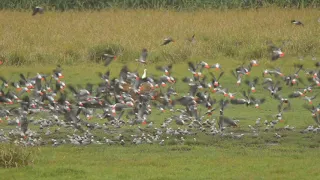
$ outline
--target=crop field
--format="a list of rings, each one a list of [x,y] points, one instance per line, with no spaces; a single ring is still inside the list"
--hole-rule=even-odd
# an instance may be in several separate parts
[[[6,179],[280,179],[320,179],[318,161],[320,142],[319,78],[320,56],[320,12],[314,1],[300,1],[292,6],[308,6],[301,9],[272,7],[241,9],[202,9],[178,11],[174,8],[169,10],[155,5],[149,9],[131,8],[124,10],[125,4],[119,4],[113,8],[97,7],[92,9],[103,9],[98,11],[72,9],[70,4],[56,5],[61,10],[64,6],[66,11],[48,11],[32,16],[32,11],[20,10],[34,5],[23,3],[16,3],[12,10],[0,3],[5,10],[0,11],[0,149],[0,177]],[[177,93],[169,96],[169,104],[163,105],[154,93],[166,93],[170,87]],[[284,54],[271,61],[270,45],[278,46]],[[88,83],[94,86],[82,101],[76,91],[88,87]],[[29,78],[37,77],[40,73],[40,88],[28,86]],[[148,50],[147,63],[141,61],[143,47]],[[116,55],[106,67],[104,54]],[[168,74],[155,67],[173,65]],[[193,105],[184,105],[183,98],[193,97]],[[217,77],[223,72],[218,86],[214,86],[213,75]],[[9,92],[16,94],[11,103],[1,97],[8,97]],[[268,87],[281,86],[280,90],[272,95]],[[61,64],[63,77],[52,72]],[[160,86],[147,92],[144,88],[151,84]],[[132,83],[128,91],[115,88]],[[173,41],[163,46],[164,38],[172,37]],[[201,75],[197,75],[203,62],[210,66],[201,70]],[[52,103],[48,98],[41,102],[44,95],[55,97]],[[111,75],[106,80],[100,75],[108,71]],[[162,77],[175,79],[161,84]],[[291,20],[301,21],[304,25],[294,25]],[[101,93],[98,89],[103,86],[110,90]],[[122,79],[125,65],[128,79]],[[26,82],[21,84],[21,73],[26,77]],[[95,107],[91,107],[93,99],[98,99]],[[257,79],[253,90],[250,83]],[[78,117],[73,113],[82,108]],[[130,72],[138,73],[130,79]],[[192,89],[197,86],[196,93],[192,95]],[[191,64],[198,65],[193,72]],[[165,95],[161,94],[160,99],[167,99]],[[124,104],[126,108],[114,108]],[[285,77],[291,78],[286,85]],[[150,82],[145,86],[141,80]],[[133,100],[124,100],[129,95]],[[247,5],[255,8],[256,3]],[[246,66],[250,72],[243,72]],[[303,94],[295,96],[299,90]],[[54,91],[49,93],[48,86]],[[66,95],[66,101],[60,99]],[[149,79],[144,78],[144,71]],[[241,84],[236,84],[241,77]],[[256,61],[259,66],[252,65]],[[21,88],[16,86],[19,81]],[[6,87],[4,79],[8,81]]]

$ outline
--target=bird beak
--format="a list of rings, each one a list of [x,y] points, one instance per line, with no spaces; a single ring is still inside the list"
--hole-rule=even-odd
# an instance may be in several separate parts
[[[206,69],[209,69],[210,67],[208,64],[204,66]]]
[[[282,52],[278,55],[281,57],[284,57],[285,54]]]

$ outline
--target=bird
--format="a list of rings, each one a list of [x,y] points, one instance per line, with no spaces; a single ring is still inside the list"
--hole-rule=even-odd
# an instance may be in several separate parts
[[[187,42],[188,41],[191,43],[195,43],[195,34],[193,34],[191,38],[187,38]]]
[[[113,60],[114,60],[118,57],[114,55],[104,54],[103,57],[105,60],[104,66],[108,66],[112,61]]]
[[[140,63],[145,64],[147,63],[148,50],[145,48],[143,48],[141,52],[140,58],[138,59],[135,60]]]
[[[144,72],[142,76],[141,77],[142,79],[146,79],[147,77],[147,69],[144,69]]]
[[[44,12],[44,8],[39,6],[35,6],[37,7],[33,8],[33,11],[32,16],[35,16],[37,14],[43,14]]]
[[[271,60],[274,61],[280,58],[284,57],[284,53],[282,52],[280,48],[277,48],[272,51],[272,56]]]
[[[291,20],[291,23],[299,26],[304,26],[304,24],[300,21],[295,20]]]
[[[168,37],[164,39],[164,42],[160,45],[162,46],[167,45],[172,42],[176,42],[175,41],[173,38],[169,37]]]

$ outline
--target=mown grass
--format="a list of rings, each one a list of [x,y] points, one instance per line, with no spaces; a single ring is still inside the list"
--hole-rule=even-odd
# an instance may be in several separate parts
[[[217,59],[224,57],[240,60],[247,60],[253,58],[263,59],[269,57],[267,44],[271,41],[282,48],[285,53],[293,57],[315,55],[320,48],[320,32],[317,9],[304,9],[300,10],[294,9],[267,8],[258,10],[236,10],[222,11],[208,10],[189,12],[178,12],[167,10],[127,10],[113,9],[108,11],[94,12],[85,11],[81,12],[68,11],[63,13],[50,12],[34,17],[28,12],[0,11],[0,57],[8,65],[43,64],[72,64],[96,61],[96,55],[106,52],[112,52],[118,54],[120,62],[130,62],[138,57],[142,48],[148,48],[150,62],[180,62],[190,60]],[[164,46],[159,46],[167,35],[173,37],[177,42]],[[293,19],[301,20],[305,25],[304,27],[296,26],[289,22]],[[196,43],[191,44],[185,40],[190,37],[195,33]]]
[[[307,149],[292,147],[275,147],[257,148],[235,147],[231,146],[223,148],[215,147],[196,147],[172,146],[166,147],[142,145],[144,146],[122,147],[100,147],[96,146],[84,147],[75,147],[67,146],[55,148],[47,147],[40,148],[42,154],[33,166],[16,169],[0,169],[1,178],[10,179],[96,179],[213,179],[217,178],[222,179],[277,179],[281,178],[288,179],[315,179],[319,178],[320,174],[318,170],[319,165],[314,157],[319,156],[319,149]]]

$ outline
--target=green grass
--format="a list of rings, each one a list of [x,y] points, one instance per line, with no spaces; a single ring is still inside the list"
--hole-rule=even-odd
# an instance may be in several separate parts
[[[260,77],[263,69],[280,67],[286,75],[294,73],[293,63],[303,63],[305,69],[314,69],[314,63],[311,59],[311,55],[319,56],[320,41],[316,10],[309,9],[300,11],[294,10],[264,9],[260,11],[240,11],[234,10],[225,12],[213,11],[201,11],[190,13],[183,12],[143,10],[133,11],[116,10],[109,12],[70,12],[60,13],[50,12],[32,19],[30,13],[4,11],[0,12],[0,54],[5,63],[0,66],[0,75],[12,80],[17,80],[20,74],[30,72],[32,76],[38,73],[50,74],[57,63],[62,64],[65,84],[84,84],[88,82],[95,84],[101,82],[96,73],[111,70],[111,77],[117,77],[121,68],[125,63],[131,71],[138,70],[141,75],[144,67],[137,67],[133,60],[139,56],[140,51],[144,46],[150,51],[148,70],[148,75],[160,76],[161,72],[155,71],[154,66],[176,62],[173,66],[173,76],[180,80],[175,87],[181,97],[188,92],[187,85],[181,83],[182,78],[190,75],[186,62],[203,60],[211,64],[220,63],[225,73],[221,80],[221,84],[232,92],[239,92],[235,97],[240,97],[241,91],[248,89],[244,84],[237,89],[230,71],[243,63],[248,64],[252,58],[259,58],[260,67],[254,67],[249,78]],[[218,136],[209,136],[200,131],[196,136],[197,142],[193,142],[193,136],[186,136],[184,145],[179,145],[173,140],[181,137],[170,137],[165,146],[153,145],[132,146],[130,134],[136,134],[137,126],[114,129],[118,132],[106,134],[101,130],[94,131],[95,139],[102,141],[103,137],[112,138],[120,131],[125,137],[126,143],[125,147],[117,145],[111,146],[103,145],[99,146],[75,147],[63,145],[56,148],[50,147],[51,143],[44,147],[31,148],[37,152],[34,163],[26,167],[9,169],[0,169],[0,177],[4,179],[281,179],[318,179],[320,175],[317,160],[319,153],[320,135],[314,133],[302,134],[298,132],[310,125],[315,125],[309,112],[301,107],[305,102],[301,99],[292,99],[292,109],[284,114],[285,121],[269,132],[260,132],[258,139],[250,136],[248,125],[253,125],[258,117],[271,120],[269,115],[276,114],[278,101],[271,98],[267,92],[259,86],[255,98],[267,97],[267,101],[258,109],[250,107],[229,105],[224,112],[226,116],[240,119],[240,127],[228,130],[237,133],[246,133],[245,138],[237,140]],[[269,40],[281,45],[283,41],[291,42],[283,48],[286,56],[275,62],[269,62],[265,42]],[[95,58],[104,51],[119,53],[120,57],[107,68]],[[172,116],[170,112],[162,113],[154,108],[147,121],[154,121],[154,127],[159,127],[166,117]],[[60,139],[73,132],[67,129],[61,128],[61,132],[42,137],[48,141],[52,138]],[[168,35],[178,38],[177,42],[164,47],[159,47],[163,38]],[[304,28],[290,25],[290,20],[298,17],[306,24]],[[185,38],[196,32],[197,43],[193,45],[185,44]],[[281,93],[285,98],[294,89],[285,85]],[[288,131],[281,129],[286,125],[297,127],[295,131]],[[2,122],[0,129],[12,129]],[[283,136],[279,140],[273,136],[276,132]],[[221,99],[221,95],[211,94],[212,98]],[[92,122],[104,123],[105,120],[93,119]],[[38,130],[38,126],[30,125],[31,130]],[[300,61],[298,56],[304,56],[304,61]],[[320,102],[318,98],[314,102],[315,106]],[[146,133],[152,133],[152,130],[145,129]],[[309,95],[319,93],[318,89]],[[212,118],[218,118],[217,111]],[[300,76],[306,81],[302,72]],[[177,128],[174,122],[171,127]],[[52,131],[58,127],[50,127]],[[205,70],[204,75],[210,76]],[[28,25],[22,27],[22,22]]]
[[[40,148],[41,154],[32,166],[16,169],[0,169],[1,177],[5,179],[102,179],[217,179],[277,179],[281,178],[288,179],[316,179],[320,177],[319,168],[316,158],[319,154],[319,149],[310,149],[291,147],[277,147],[249,148],[242,146],[231,146],[223,148],[215,147],[204,147],[190,146],[192,147],[170,146],[163,147],[157,146],[144,146],[134,147],[110,147],[106,146],[102,147],[95,146],[87,147],[70,147],[68,146],[55,148],[47,147]]]

